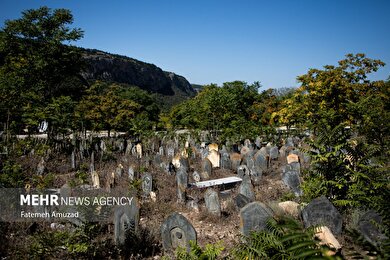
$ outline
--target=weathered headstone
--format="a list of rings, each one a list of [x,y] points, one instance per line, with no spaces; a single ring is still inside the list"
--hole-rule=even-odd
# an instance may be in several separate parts
[[[201,178],[198,172],[196,171],[194,171],[193,174],[193,178],[195,182],[199,182],[201,179]]]
[[[240,209],[242,208],[246,205],[251,202],[252,202],[254,201],[244,195],[240,193],[238,194],[237,195],[234,200],[235,200],[235,205],[238,206],[236,207]]]
[[[100,143],[100,148],[102,152],[106,152],[107,148],[107,147],[104,140],[102,139]]]
[[[123,165],[121,164],[119,164],[115,170],[115,174],[117,178],[118,178],[122,177],[123,173]]]
[[[76,167],[76,157],[75,159],[76,155],[75,157],[75,151],[73,150],[71,154],[71,169],[75,169]]]
[[[218,192],[217,192],[211,188],[208,188],[205,193],[204,196],[204,198],[206,206],[208,212],[214,215],[219,216],[221,215],[221,206],[220,204]]]
[[[357,228],[359,232],[367,241],[376,246],[377,246],[383,241],[387,238],[381,231],[379,227],[383,227],[383,222],[381,216],[376,212],[372,210],[369,210],[362,215],[358,221],[358,223]]]
[[[217,150],[212,149],[209,153],[207,157],[211,163],[213,168],[221,167],[220,166],[220,155]]]
[[[95,171],[94,170],[91,174],[92,180],[92,186],[95,188],[100,188],[100,181],[98,173]]]
[[[137,157],[140,158],[142,157],[143,151],[142,144],[140,143],[139,142],[136,146]]]
[[[275,160],[278,159],[279,152],[278,147],[274,146],[272,148],[271,146],[270,153],[270,158],[271,160]]]
[[[43,175],[45,171],[46,167],[46,163],[43,157],[42,157],[37,166],[37,170],[36,171],[37,175]]]
[[[209,159],[205,158],[206,159],[202,160],[202,165],[201,176],[203,179],[207,179],[211,176],[212,172],[212,165]]]
[[[230,155],[231,165],[232,165],[231,168],[233,171],[237,171],[238,166],[241,164],[241,159],[242,161],[241,155],[238,153],[233,153]]]
[[[300,176],[299,171],[293,166],[297,164],[287,164],[282,174],[282,180],[284,183],[286,185],[294,192],[295,196],[301,196],[302,194],[302,192],[300,186]]]
[[[178,203],[185,203],[186,201],[186,190],[188,186],[188,174],[186,169],[182,167],[177,170],[176,175],[177,189],[177,193]]]
[[[250,176],[250,172],[249,168],[245,165],[240,165],[239,167],[238,165],[237,171],[237,175],[241,178],[242,178],[246,175]]]
[[[218,144],[214,143],[210,144],[208,146],[209,151],[216,150],[214,151],[218,151]]]
[[[165,251],[175,251],[178,247],[182,247],[190,249],[190,241],[194,241],[196,243],[197,239],[197,235],[195,230],[191,223],[182,215],[178,213],[174,213],[168,217],[163,223],[161,227],[162,244]]]
[[[129,166],[128,171],[128,177],[130,181],[133,181],[135,176],[134,170],[132,166]]]
[[[138,232],[139,216],[139,208],[135,199],[136,198],[132,198],[130,205],[124,205],[116,207],[114,213],[114,238],[115,242],[119,245],[123,245],[125,243],[126,237],[136,234]]]
[[[126,155],[130,155],[131,153],[132,148],[133,146],[131,142],[129,141],[127,141],[127,144],[125,152]]]
[[[268,167],[268,164],[267,159],[261,151],[259,151],[254,155],[254,159],[255,169],[262,172],[266,171]]]
[[[273,215],[271,211],[263,204],[259,202],[252,202],[244,206],[240,211],[240,216],[241,222],[240,227],[242,235],[248,236],[251,231],[260,231],[265,230],[267,226],[267,222]]]
[[[221,167],[223,169],[231,169],[231,164],[230,157],[228,153],[223,153],[225,154],[221,154],[220,168]]]
[[[254,193],[252,184],[249,176],[248,175],[244,175],[242,179],[243,179],[240,185],[239,189],[239,193],[240,193],[244,195],[253,201],[255,200],[255,193]]]
[[[164,150],[163,146],[160,146],[159,148],[159,152],[157,153],[161,156],[164,156]]]
[[[338,235],[342,232],[342,216],[332,204],[324,195],[320,197],[315,199],[308,204],[302,211],[302,216],[305,226],[305,227],[316,226],[326,226],[331,229],[332,233]]]
[[[260,137],[257,137],[255,141],[255,145],[259,148],[261,148],[262,140]]]
[[[167,150],[167,156],[169,157],[173,157],[174,155],[174,151],[175,151],[173,147],[168,147]]]
[[[261,147],[257,153],[255,154],[262,154],[265,158],[269,156],[269,153],[267,147]]]
[[[150,173],[144,173],[141,178],[142,180],[142,188],[143,194],[145,197],[149,197],[150,193],[152,190],[153,181],[152,176]]]

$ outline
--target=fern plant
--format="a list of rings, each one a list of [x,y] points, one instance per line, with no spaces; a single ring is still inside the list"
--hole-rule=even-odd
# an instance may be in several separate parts
[[[314,239],[315,227],[305,229],[301,223],[292,218],[286,216],[282,216],[277,218],[272,218],[268,221],[266,230],[262,231],[252,232],[248,237],[243,237],[242,242],[237,245],[232,251],[232,258],[235,259],[313,259],[317,258],[324,259],[338,259],[335,257],[326,256],[326,253],[329,249],[325,246],[320,246],[319,241]]]
[[[190,249],[188,253],[186,248],[179,247],[176,251],[176,259],[181,260],[213,260],[217,259],[218,255],[219,257],[224,249],[224,248],[221,243],[222,242],[219,242],[215,244],[207,244],[203,250],[196,242],[192,241],[190,241]]]

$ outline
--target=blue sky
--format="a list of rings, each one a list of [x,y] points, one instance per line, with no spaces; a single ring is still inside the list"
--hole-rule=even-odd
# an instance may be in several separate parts
[[[390,1],[304,0],[269,1],[257,0],[226,1],[210,0],[185,1],[155,0],[115,0],[111,1],[103,0],[0,0],[0,19],[2,27],[5,20],[20,18],[21,11],[45,5],[51,8],[66,8],[71,10],[74,16],[74,26],[82,28],[85,32],[84,38],[75,44],[82,47],[98,49],[135,58],[158,66],[167,71],[172,71],[187,78],[191,83],[204,84],[214,83],[221,84],[228,81],[241,80],[248,82],[260,81],[264,89],[297,86],[296,77],[306,73],[309,68],[319,68],[327,64],[335,64],[348,53],[365,53],[368,57],[383,60],[387,65],[370,77],[374,80],[387,79],[390,75]]]

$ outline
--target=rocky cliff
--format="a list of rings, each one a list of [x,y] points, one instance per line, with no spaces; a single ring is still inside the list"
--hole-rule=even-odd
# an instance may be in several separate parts
[[[84,50],[83,55],[87,63],[86,69],[83,73],[83,77],[89,81],[98,80],[103,80],[137,86],[147,91],[165,96],[180,96],[180,99],[194,96],[196,92],[188,81],[183,77],[171,72],[167,72],[154,65],[123,56],[108,53],[96,50]]]

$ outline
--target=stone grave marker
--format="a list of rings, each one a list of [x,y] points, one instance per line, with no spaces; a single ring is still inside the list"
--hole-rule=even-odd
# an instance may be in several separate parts
[[[209,159],[205,158],[206,159],[202,160],[202,164],[201,167],[202,165],[201,175],[202,179],[206,179],[210,178],[210,177],[212,173],[212,164]]]
[[[260,154],[264,156],[262,157],[266,157],[265,158],[269,156],[269,153],[267,147],[261,147],[257,153],[255,154]]]
[[[98,173],[95,171],[94,170],[91,174],[92,180],[92,186],[95,188],[100,188],[100,181]]]
[[[164,156],[164,150],[163,146],[160,146],[159,149],[158,153],[160,156]]]
[[[259,202],[255,201],[250,203],[243,207],[240,211],[240,217],[241,221],[240,225],[241,233],[247,237],[251,231],[257,231],[266,230],[267,222],[273,215],[270,209],[269,209],[263,204]]]
[[[43,157],[42,157],[37,166],[37,170],[36,171],[37,175],[43,175],[45,171],[46,167],[46,163]]]
[[[268,164],[267,159],[261,151],[259,151],[255,154],[254,158],[254,162],[255,168],[258,172],[263,172],[267,170],[268,166]]]
[[[237,175],[241,178],[242,178],[246,175],[250,176],[250,171],[248,167],[244,164],[239,166],[238,165],[237,171]]]
[[[295,196],[301,196],[302,194],[302,192],[300,186],[300,176],[299,171],[294,168],[295,163],[293,164],[289,164],[287,165],[282,173],[282,180],[284,183],[286,185],[294,192]]]
[[[240,193],[239,193],[234,199],[236,207],[239,209],[243,208],[246,205],[251,202],[252,202],[254,201],[244,195]]]
[[[231,165],[231,169],[235,171],[237,171],[238,166],[241,164],[241,159],[242,161],[241,155],[238,153],[233,153],[230,155]]]
[[[127,140],[127,144],[125,152],[126,155],[130,155],[131,154],[132,148],[133,147],[131,141]]]
[[[370,210],[366,212],[359,218],[358,222],[357,229],[359,232],[367,241],[376,246],[380,245],[382,241],[383,241],[387,238],[381,231],[378,227],[383,227],[383,221],[380,215],[376,212],[372,210]]]
[[[221,154],[220,168],[221,167],[223,169],[231,169],[231,164],[230,157],[228,153],[225,153]]]
[[[244,175],[242,179],[242,181],[239,187],[239,193],[244,195],[253,201],[255,200],[255,193],[254,193],[252,184],[249,176],[248,175]]]
[[[279,151],[277,146],[273,146],[272,148],[271,146],[270,153],[270,158],[271,160],[275,160],[278,159]]]
[[[152,193],[152,188],[153,182],[152,175],[149,173],[144,173],[141,178],[142,180],[142,188],[143,194],[145,197],[149,197],[150,193],[151,191]]]
[[[190,247],[189,241],[193,241],[196,243],[197,239],[197,235],[195,230],[191,223],[182,215],[175,212],[166,219],[163,223],[161,227],[162,244],[165,251],[175,251],[179,247],[187,248],[187,251],[189,251]]]
[[[115,207],[114,216],[114,239],[117,245],[124,245],[127,236],[131,234],[135,234],[138,232],[139,218],[139,208],[136,202],[134,196],[131,200],[130,205],[123,205]]]
[[[207,157],[211,163],[213,168],[221,167],[220,166],[220,155],[217,150],[212,149],[214,150],[209,151],[209,153]]]
[[[104,140],[102,139],[101,138],[100,147],[100,148],[102,152],[106,152],[107,148],[107,147]]]
[[[210,144],[209,143],[208,148],[210,152],[213,150],[217,151],[218,153],[218,144],[214,143]]]
[[[173,147],[168,147],[167,150],[167,156],[169,157],[173,157],[174,155],[175,150],[174,149]]]
[[[188,175],[187,170],[183,167],[182,167],[177,170],[176,175],[177,189],[177,193],[178,203],[185,203],[186,201],[186,190],[188,186]]]
[[[116,167],[115,172],[115,174],[117,178],[118,178],[122,177],[123,173],[123,166],[124,165],[120,164]]]
[[[259,137],[257,137],[255,141],[255,145],[260,149],[262,145],[262,139]]]
[[[135,175],[134,170],[132,166],[129,166],[128,171],[128,177],[130,181],[133,181],[135,177]]]
[[[75,151],[73,150],[71,154],[71,169],[75,169],[76,167]]]
[[[141,158],[143,153],[143,148],[141,143],[138,143],[136,146],[136,153],[138,158]]]
[[[332,232],[332,233],[337,235],[341,234],[342,228],[342,216],[332,204],[324,195],[320,197],[315,199],[308,204],[302,211],[302,216],[305,226],[305,227],[316,226],[327,226]]]
[[[201,178],[198,172],[196,171],[194,171],[193,174],[193,178],[195,182],[199,182],[201,179]]]
[[[218,192],[211,188],[208,188],[205,193],[204,196],[204,198],[206,206],[208,212],[214,215],[219,216],[221,215],[221,206],[220,204]]]

